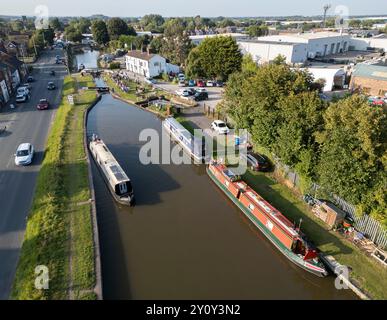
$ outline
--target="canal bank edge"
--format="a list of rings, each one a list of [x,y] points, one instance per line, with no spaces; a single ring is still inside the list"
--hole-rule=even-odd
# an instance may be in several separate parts
[[[91,200],[91,210],[93,229],[94,252],[96,283],[94,291],[97,295],[98,300],[103,300],[102,274],[100,249],[99,236],[97,216],[96,201],[95,190],[92,173],[90,155],[88,146],[87,127],[87,122],[89,113],[101,99],[101,95],[99,95],[97,99],[85,110],[84,115],[84,120],[83,124],[84,132],[84,147],[86,155],[88,168],[88,177],[90,190]]]

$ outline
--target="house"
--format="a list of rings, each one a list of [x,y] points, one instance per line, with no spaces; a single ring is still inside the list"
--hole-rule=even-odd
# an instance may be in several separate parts
[[[259,40],[242,40],[237,42],[241,50],[242,54],[250,54],[255,62],[259,64],[267,63],[272,61],[280,55],[285,57],[287,64],[293,64],[304,63],[307,59],[307,48],[306,44],[302,43],[280,42],[274,42]]]
[[[356,65],[352,74],[352,80],[351,78],[350,88],[353,90],[360,90],[364,93],[371,95],[378,96],[387,96],[387,64],[379,63],[381,64],[368,64],[362,63]]]
[[[12,87],[12,85],[9,74],[9,69],[7,65],[3,64],[0,61],[0,108],[4,105],[9,101],[11,93]]]
[[[322,57],[335,54],[347,52],[349,50],[350,42],[351,38],[349,34],[340,33],[336,32],[313,32],[293,34],[281,35],[274,35],[270,36],[260,37],[257,39],[263,41],[281,43],[279,42],[292,43],[302,43],[306,45],[307,55],[308,58]]]
[[[160,76],[161,74],[173,72],[174,73],[178,73],[180,68],[178,66],[168,63],[165,58],[157,54],[153,54],[149,52],[135,51],[129,51],[125,57],[126,67],[127,70],[136,74],[149,78]]]

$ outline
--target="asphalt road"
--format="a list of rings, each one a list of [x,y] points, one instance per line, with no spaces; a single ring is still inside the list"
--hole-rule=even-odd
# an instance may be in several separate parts
[[[26,103],[16,105],[16,109],[11,109],[9,105],[0,111],[0,128],[7,126],[6,132],[0,133],[0,300],[8,299],[14,277],[26,225],[26,220],[32,201],[37,177],[43,157],[49,129],[60,101],[63,79],[67,72],[64,66],[55,64],[55,55],[63,56],[63,51],[59,49],[44,52],[35,64],[32,74],[35,80],[32,85],[31,99]],[[25,142],[34,144],[36,154],[32,164],[27,167],[17,167],[14,163],[14,155],[18,145]],[[49,110],[37,111],[36,106],[40,98],[47,98],[51,105]],[[49,92],[46,87],[49,81],[53,81],[58,89]],[[56,70],[56,76],[49,75],[51,70]]]

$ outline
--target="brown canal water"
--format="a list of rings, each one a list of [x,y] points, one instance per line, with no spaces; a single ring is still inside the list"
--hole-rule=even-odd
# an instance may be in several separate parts
[[[139,158],[139,150],[144,143],[139,143],[139,134],[143,128],[152,128],[161,133],[161,121],[154,115],[105,95],[97,106],[91,111],[88,121],[88,134],[97,133],[105,142],[133,182],[137,204],[134,208],[125,208],[114,202],[97,169],[93,164],[94,181],[96,189],[98,220],[101,247],[104,299],[355,299],[354,293],[335,289],[333,277],[321,279],[295,266],[284,257],[212,182],[205,173],[205,168],[192,165],[141,165]]]

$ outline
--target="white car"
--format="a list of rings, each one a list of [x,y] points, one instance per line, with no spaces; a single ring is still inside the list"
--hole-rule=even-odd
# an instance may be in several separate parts
[[[206,84],[207,87],[215,87],[216,85],[214,81],[207,81]]]
[[[215,131],[216,133],[221,134],[229,134],[230,130],[227,126],[226,123],[220,120],[215,120],[211,125],[211,129]]]
[[[181,73],[178,75],[178,79],[181,81],[185,81],[185,75]]]
[[[34,153],[34,147],[29,143],[22,143],[17,149],[15,156],[15,164],[18,166],[22,166],[31,164],[33,159]]]
[[[199,87],[195,89],[197,91],[195,92],[204,93],[208,91],[204,88],[200,87]]]
[[[149,77],[145,78],[145,82],[148,84],[153,85],[151,84],[156,84],[157,83],[155,79],[151,78],[147,78]]]
[[[28,97],[27,95],[23,94],[18,94],[16,97],[16,102],[19,103],[23,103],[27,101]]]
[[[30,92],[28,88],[24,86],[22,86],[18,88],[17,91],[17,95],[25,95],[25,96],[29,95]]]
[[[177,89],[176,94],[183,97],[189,97],[190,95],[190,93],[188,89],[184,89],[182,90],[178,90]]]

